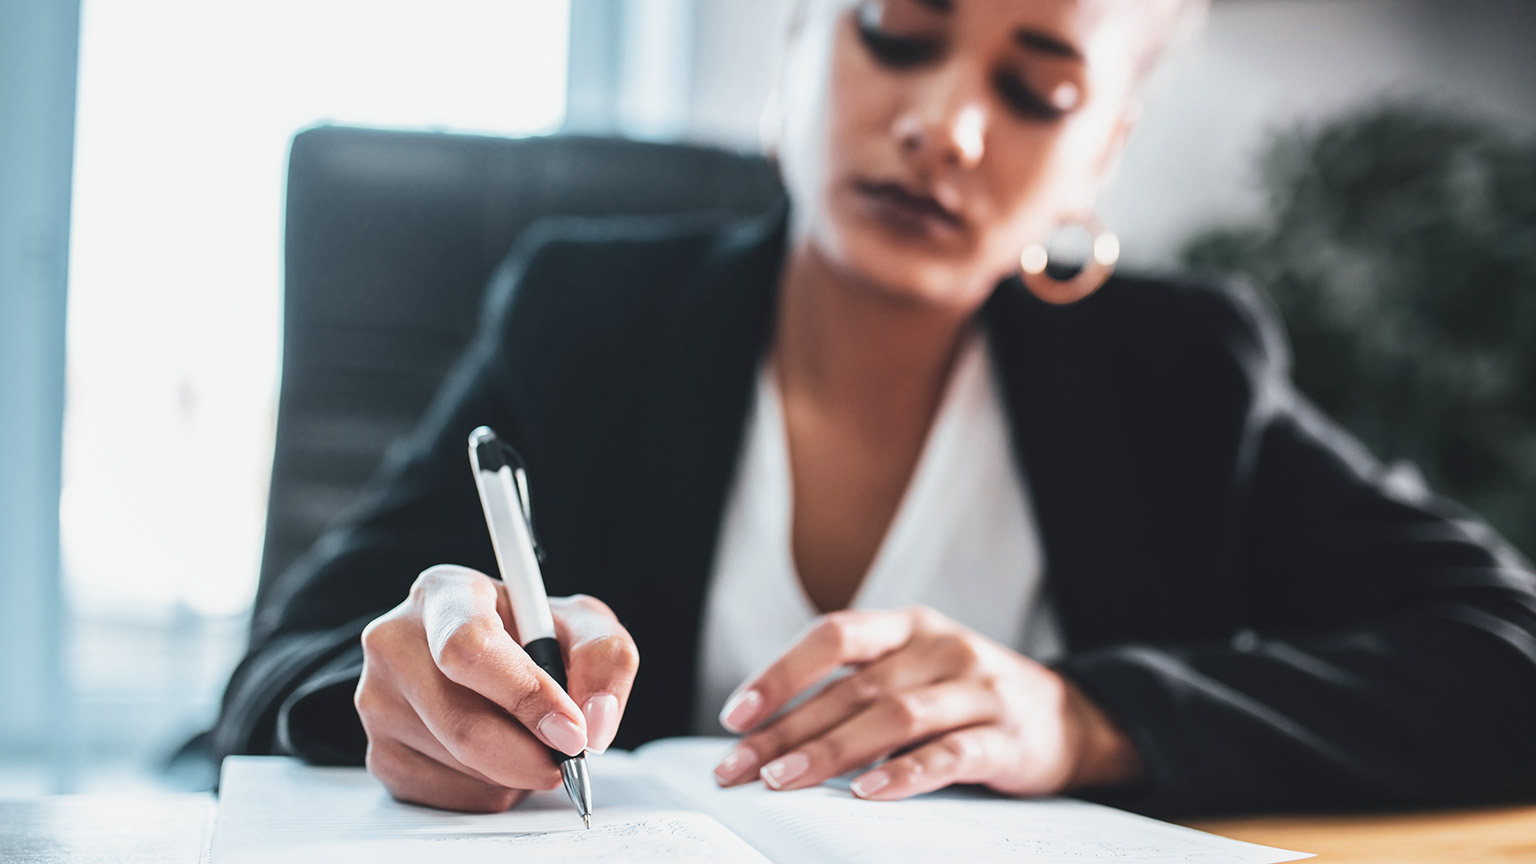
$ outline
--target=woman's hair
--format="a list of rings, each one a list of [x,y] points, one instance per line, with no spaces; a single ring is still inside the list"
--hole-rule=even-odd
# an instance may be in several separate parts
[[[1209,14],[1211,0],[1165,0],[1157,4],[1159,17],[1153,24],[1159,28],[1159,36],[1150,46],[1141,63],[1141,77],[1144,81],[1168,57],[1178,53],[1194,41],[1203,28]]]

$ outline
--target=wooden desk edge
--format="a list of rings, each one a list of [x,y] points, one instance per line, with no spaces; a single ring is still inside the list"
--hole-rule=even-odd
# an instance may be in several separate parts
[[[1399,864],[1466,862],[1487,862],[1491,864],[1536,862],[1536,804],[1493,808],[1380,814],[1259,816],[1233,819],[1194,820],[1182,823],[1189,827],[1238,840],[1314,854],[1324,864]]]

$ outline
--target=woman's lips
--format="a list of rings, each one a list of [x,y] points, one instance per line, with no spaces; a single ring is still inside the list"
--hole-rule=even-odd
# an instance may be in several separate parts
[[[855,187],[862,197],[888,222],[907,233],[945,233],[959,231],[965,223],[958,213],[942,205],[932,196],[911,190],[899,184],[890,182],[856,181]]]

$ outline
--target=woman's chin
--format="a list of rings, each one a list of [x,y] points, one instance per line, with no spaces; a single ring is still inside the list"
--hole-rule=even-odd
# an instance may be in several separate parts
[[[973,279],[966,261],[914,244],[902,245],[881,237],[850,233],[842,245],[841,268],[855,282],[892,299],[928,305],[945,306],[973,302],[971,297]]]

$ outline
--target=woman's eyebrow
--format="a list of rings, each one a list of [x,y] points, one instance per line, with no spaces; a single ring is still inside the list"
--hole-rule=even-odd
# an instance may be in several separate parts
[[[1071,44],[1056,37],[1038,30],[1023,29],[1015,32],[1014,37],[1016,43],[1025,49],[1034,52],[1081,61],[1085,60],[1082,53]]]
[[[949,13],[953,8],[951,0],[915,0],[921,5],[926,6],[935,11],[942,13]]]

